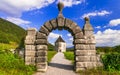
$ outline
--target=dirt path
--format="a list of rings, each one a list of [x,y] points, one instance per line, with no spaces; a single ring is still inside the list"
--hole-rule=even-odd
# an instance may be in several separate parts
[[[36,72],[38,73],[34,74],[35,75],[77,75],[73,70],[73,66],[71,65],[71,61],[65,59],[64,54],[62,53],[57,53],[52,59],[51,64],[50,62],[47,70],[45,73]]]

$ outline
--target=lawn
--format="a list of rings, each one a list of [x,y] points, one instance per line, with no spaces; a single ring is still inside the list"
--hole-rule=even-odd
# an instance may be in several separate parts
[[[73,63],[74,61],[74,53],[72,52],[64,52],[64,54],[65,58],[72,61]]]
[[[48,51],[48,56],[47,54],[48,62],[49,63],[53,57],[56,53],[56,51]]]

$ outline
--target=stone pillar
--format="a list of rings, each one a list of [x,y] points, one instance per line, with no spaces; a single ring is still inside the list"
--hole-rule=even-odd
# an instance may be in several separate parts
[[[91,68],[96,67],[97,63],[97,60],[95,47],[95,43],[93,41],[95,40],[91,41],[93,40],[89,41],[86,39],[75,39],[75,50],[76,60],[75,58],[76,62],[76,66],[75,64],[76,68],[76,71],[83,70]]]
[[[36,40],[37,38],[36,43],[36,47],[37,45],[36,50],[37,48],[36,55],[36,63],[37,71],[41,71],[45,72],[47,69],[47,48],[48,50],[47,43],[48,45],[47,41],[47,37],[46,34],[39,32],[38,31],[37,36]]]
[[[36,50],[35,47],[36,33],[36,29],[34,28],[29,28],[27,31],[27,35],[25,39],[25,64],[28,65],[32,64],[35,65],[35,54]]]
[[[80,34],[81,33],[77,33],[75,36],[74,45],[75,43],[75,51],[76,59],[75,57],[76,62],[75,67],[76,67],[76,71],[83,70],[96,67],[97,66],[97,62],[96,49],[96,45],[94,44],[96,44],[94,35],[93,34],[93,29],[89,22],[89,18],[85,18],[85,24],[83,28],[83,38],[79,38],[81,37]]]

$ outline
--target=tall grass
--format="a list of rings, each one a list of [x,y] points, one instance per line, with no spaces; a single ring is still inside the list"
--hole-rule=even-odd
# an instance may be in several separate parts
[[[19,46],[14,42],[10,42],[9,44],[1,43],[0,44],[0,50],[6,50],[11,49],[15,49]]]
[[[25,65],[23,60],[21,59],[16,55],[15,55],[8,51],[7,52],[1,51],[0,52],[0,75],[32,75],[33,73],[36,69],[33,65]]]

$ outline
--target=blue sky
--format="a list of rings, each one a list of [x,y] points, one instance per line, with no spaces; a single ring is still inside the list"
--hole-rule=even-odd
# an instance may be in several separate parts
[[[120,0],[13,0],[0,0],[0,17],[12,22],[24,28],[24,29],[31,28],[37,28],[38,31],[42,25],[47,21],[49,20],[57,17],[58,13],[57,3],[60,1],[64,3],[65,6],[63,10],[63,14],[65,17],[75,21],[82,29],[84,25],[84,17],[90,17],[90,21],[94,29],[94,33],[96,38],[96,45],[99,46],[111,46],[120,45],[120,13]],[[72,45],[72,41],[73,41],[72,37],[68,31],[64,30],[60,31],[58,30],[54,30],[49,34],[48,41],[53,44],[60,34],[67,43],[67,47],[73,46]]]

